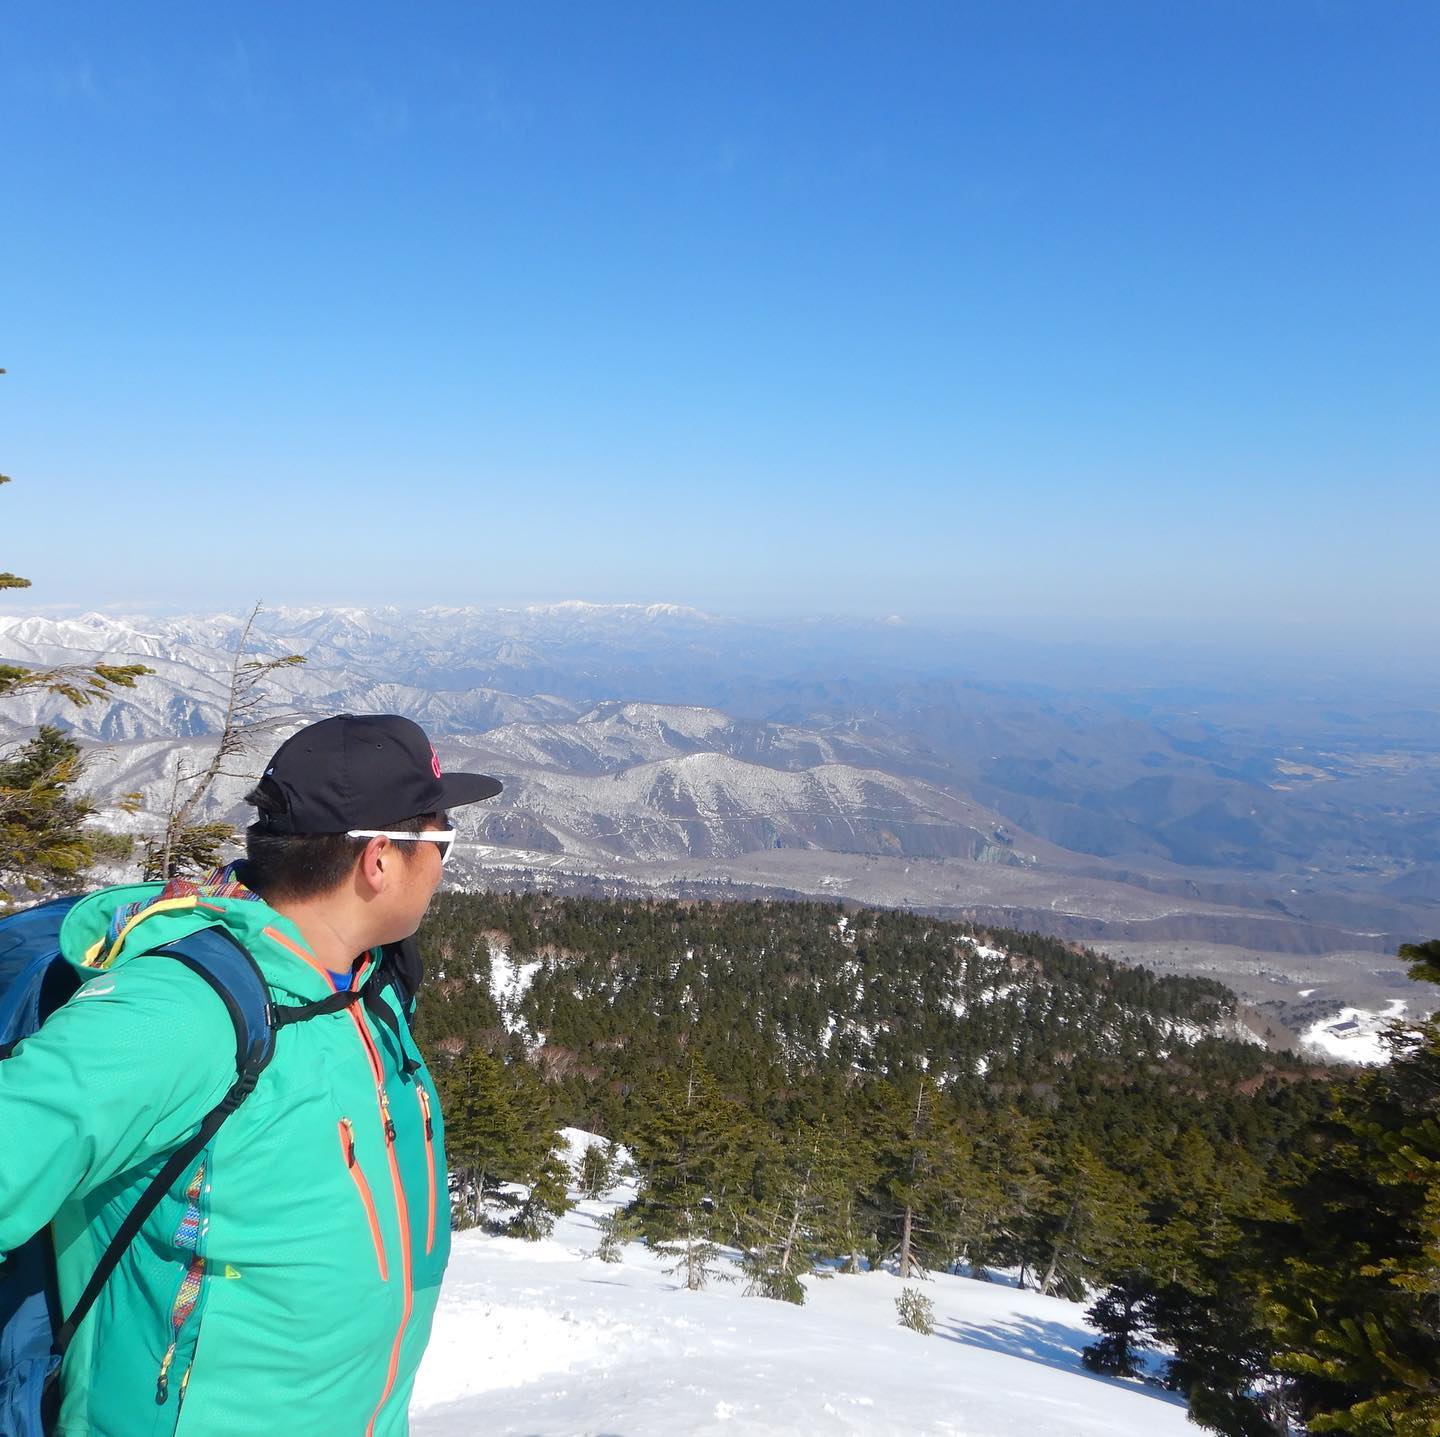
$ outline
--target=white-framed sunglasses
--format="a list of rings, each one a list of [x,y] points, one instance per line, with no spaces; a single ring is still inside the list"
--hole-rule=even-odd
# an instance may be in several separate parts
[[[430,841],[439,844],[442,867],[446,864],[454,850],[458,831],[451,829],[443,830],[435,829],[416,832],[381,830],[350,830],[346,832],[346,837],[369,839],[379,837],[383,837],[396,842]]]

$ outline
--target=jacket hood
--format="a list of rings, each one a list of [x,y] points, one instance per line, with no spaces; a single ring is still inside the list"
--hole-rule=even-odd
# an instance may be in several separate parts
[[[295,923],[231,878],[223,886],[208,879],[197,884],[186,880],[118,886],[98,890],[79,900],[63,920],[60,938],[61,950],[70,961],[87,969],[107,969],[178,941],[206,927],[221,927],[251,954],[271,989],[307,1002],[324,997],[334,989],[322,963],[314,957]],[[356,981],[360,986],[376,967],[373,962],[362,969]]]

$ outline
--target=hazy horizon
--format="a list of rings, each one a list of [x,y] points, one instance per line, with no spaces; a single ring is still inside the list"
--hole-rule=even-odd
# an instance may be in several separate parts
[[[882,644],[893,635],[899,666],[914,658],[915,645],[936,641],[933,662],[942,669],[973,667],[979,679],[1002,668],[1010,679],[1030,675],[1040,684],[1083,673],[1093,678],[1110,673],[1118,687],[1145,684],[1148,664],[1154,664],[1153,682],[1169,684],[1189,675],[1197,685],[1220,684],[1241,692],[1289,694],[1298,682],[1323,688],[1352,680],[1386,684],[1389,699],[1407,696],[1418,704],[1440,702],[1440,650],[1393,630],[1383,643],[1362,632],[1339,632],[1322,625],[1269,626],[1261,622],[1230,630],[1160,621],[1099,623],[1071,615],[994,617],[834,609],[789,610],[698,602],[663,595],[641,600],[597,600],[571,594],[562,597],[524,596],[483,602],[444,598],[389,604],[356,596],[338,601],[288,601],[277,595],[263,596],[264,609],[375,610],[390,607],[402,613],[455,608],[495,611],[579,607],[638,609],[669,606],[762,629],[816,634],[834,641],[849,633],[867,633]],[[191,605],[170,601],[116,600],[91,604],[45,604],[32,588],[0,597],[0,617],[77,618],[93,611],[116,621],[160,621],[221,615],[244,616],[260,597],[255,595],[234,603]]]

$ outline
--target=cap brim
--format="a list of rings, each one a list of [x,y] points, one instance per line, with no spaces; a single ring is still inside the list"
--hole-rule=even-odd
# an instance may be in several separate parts
[[[503,784],[498,780],[487,775],[462,773],[446,773],[441,780],[443,796],[441,806],[444,810],[492,798],[502,792]]]

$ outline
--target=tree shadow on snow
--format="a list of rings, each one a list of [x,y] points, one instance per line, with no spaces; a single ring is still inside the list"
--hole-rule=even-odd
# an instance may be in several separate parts
[[[986,1325],[963,1322],[936,1322],[936,1335],[958,1343],[1033,1361],[1058,1370],[1081,1375],[1098,1382],[1155,1398],[1177,1406],[1185,1406],[1185,1399],[1180,1395],[1148,1383],[1092,1372],[1082,1364],[1080,1351],[1094,1336],[1086,1330],[1055,1321],[1045,1321],[1030,1317],[1018,1317],[1011,1321]]]

